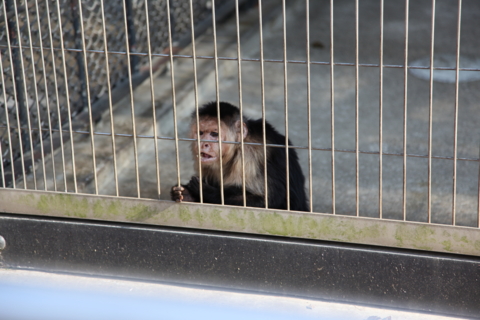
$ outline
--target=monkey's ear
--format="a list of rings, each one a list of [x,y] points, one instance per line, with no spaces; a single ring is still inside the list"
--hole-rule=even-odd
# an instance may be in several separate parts
[[[239,120],[238,119],[235,123],[235,127],[239,136],[241,133],[241,121]],[[248,129],[245,122],[243,124],[243,138],[245,139],[247,137],[248,133]]]

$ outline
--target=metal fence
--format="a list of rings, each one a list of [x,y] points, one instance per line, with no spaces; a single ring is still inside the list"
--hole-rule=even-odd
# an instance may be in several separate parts
[[[109,96],[115,103],[129,91],[114,90],[121,82],[128,82],[130,72],[134,75],[140,74],[140,67],[148,64],[147,52],[160,53],[169,47],[169,27],[174,43],[189,41],[191,15],[197,23],[209,18],[211,2],[206,0],[192,1],[172,1],[168,12],[166,1],[128,1],[116,2],[67,0],[63,1],[6,1],[1,3],[0,37],[2,70],[2,120],[1,124],[2,170],[6,185],[15,187],[15,178],[23,177],[30,172],[35,173],[30,167],[40,158],[44,162],[45,153],[60,147],[63,151],[64,138],[60,135],[53,141],[53,133],[62,128],[88,128],[87,117],[76,117],[92,105],[93,121],[98,120],[100,111],[104,111],[107,102],[98,100]],[[137,84],[133,80],[133,89]],[[50,148],[44,147],[47,143]]]
[[[264,6],[275,1],[258,1],[254,26],[259,41],[256,56],[243,56],[241,46],[242,32],[239,1],[127,1],[120,3],[97,1],[24,1],[3,2],[0,37],[2,86],[2,121],[1,126],[3,187],[17,188],[16,181],[25,181],[20,185],[27,190],[28,157],[32,166],[44,166],[42,172],[45,176],[45,154],[60,148],[65,176],[65,151],[69,139],[72,164],[73,189],[68,189],[65,177],[63,189],[53,173],[54,190],[77,192],[73,139],[64,138],[74,131],[87,134],[91,140],[94,194],[103,194],[98,185],[94,138],[96,113],[110,109],[111,132],[96,132],[96,136],[128,137],[132,140],[134,161],[127,163],[132,171],[136,192],[130,196],[141,198],[137,137],[154,140],[155,165],[150,164],[150,175],[156,170],[158,195],[163,187],[182,182],[180,143],[192,141],[178,133],[177,110],[174,58],[194,64],[190,75],[197,108],[202,103],[197,82],[197,61],[210,61],[215,79],[210,100],[222,100],[225,94],[220,64],[236,63],[234,80],[241,109],[246,99],[246,83],[255,83],[262,117],[269,115],[269,78],[270,66],[280,66],[281,90],[280,98],[284,101],[273,110],[282,115],[286,136],[296,126],[288,121],[294,111],[307,116],[300,129],[304,138],[300,141],[294,139],[289,149],[298,150],[307,179],[306,188],[309,199],[309,211],[352,216],[480,227],[479,164],[477,130],[470,124],[476,108],[470,103],[461,114],[459,100],[462,95],[468,100],[475,99],[474,88],[480,69],[475,49],[462,42],[463,29],[472,30],[469,19],[480,11],[477,3],[470,1],[424,1],[420,3],[382,1],[322,1],[315,4],[307,0],[300,5],[277,0],[271,25],[262,20],[271,12],[264,12]],[[134,102],[135,74],[144,74],[139,83],[152,75],[159,63],[152,62],[152,56],[169,63],[172,87],[173,130],[169,136],[162,136],[157,132],[155,106],[153,102],[153,133],[146,135],[136,133]],[[114,132],[112,106],[117,87],[130,94],[132,127],[130,132]],[[217,21],[229,13],[236,13],[221,27],[232,26],[234,56],[218,53]],[[157,157],[166,151],[158,146],[161,141],[175,141],[172,181],[163,181],[161,187],[159,176],[165,165]],[[447,54],[438,53],[438,27],[443,33],[446,20],[454,22]],[[213,41],[191,46],[185,54],[175,49],[184,47],[193,39],[196,31],[211,28]],[[337,23],[347,6],[353,14],[348,21],[353,42],[346,44],[339,40],[344,24]],[[365,55],[362,28],[371,30],[375,26],[375,55]],[[114,172],[110,177],[116,196],[121,195],[115,144],[113,140],[112,157]],[[361,76],[375,71],[377,97],[373,99],[364,95],[367,82]],[[428,35],[420,41],[413,27],[414,21],[429,21]],[[423,89],[422,111],[411,100],[412,84]],[[291,23],[301,36],[291,37],[287,22],[300,9],[304,20]],[[288,99],[296,99],[298,83],[303,85],[304,107],[290,104]],[[305,55],[301,59],[289,52],[291,45],[302,43]],[[351,93],[351,108],[347,110],[339,93],[348,89]],[[195,50],[210,44],[211,54],[198,55]],[[249,63],[254,64],[258,75],[241,71]],[[434,87],[449,93],[445,99],[435,97]],[[311,29],[317,21],[317,15],[323,18],[323,29]],[[401,59],[386,60],[393,49],[400,53]],[[389,89],[399,86],[401,94],[392,98]],[[401,46],[394,47],[389,37],[401,39]],[[339,73],[349,69],[350,78],[344,81]],[[410,50],[422,46],[422,59]],[[343,176],[350,173],[350,186],[346,188]],[[34,176],[28,189],[39,189]],[[451,108],[445,113],[441,109],[448,99]],[[329,94],[319,97],[316,89],[320,87]],[[328,163],[321,168],[321,177],[315,173],[317,165]],[[301,82],[295,68],[304,68]],[[469,194],[458,204],[459,193]],[[84,120],[81,127],[74,126],[78,118]],[[31,151],[40,145],[41,156]],[[464,217],[459,224],[457,217],[459,209]],[[322,3],[324,11],[311,11]],[[397,25],[392,25],[388,19],[395,16]],[[107,108],[96,108],[101,99]],[[449,90],[436,83],[450,83]],[[443,126],[450,128],[445,132],[435,129]],[[327,35],[320,42],[316,33]],[[11,166],[18,159],[25,165]],[[435,217],[435,210],[443,212],[441,217]],[[361,207],[367,208],[372,213],[364,214]],[[449,60],[446,65],[438,61],[442,58]],[[367,117],[372,111],[377,115],[372,119]],[[54,135],[60,129],[65,130],[64,134]],[[374,4],[373,13],[365,13]],[[326,85],[315,75],[320,73]],[[363,109],[366,101],[372,109]],[[150,84],[153,98],[153,79]],[[394,102],[398,108],[392,112]]]

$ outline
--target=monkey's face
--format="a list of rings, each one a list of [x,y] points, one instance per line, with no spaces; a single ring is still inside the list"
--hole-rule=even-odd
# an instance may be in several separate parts
[[[201,140],[212,140],[210,141],[204,141],[200,142],[200,159],[202,166],[208,166],[216,164],[219,160],[220,153],[218,139],[219,139],[218,120],[213,118],[203,118],[199,124],[199,132]],[[222,121],[222,128],[221,132],[222,136],[222,141],[227,141],[226,137],[228,136],[228,129]],[[222,144],[222,151],[223,155],[227,154],[231,148],[231,144]],[[197,132],[196,123],[193,123],[191,130],[191,136],[195,139],[197,139]],[[192,142],[192,149],[194,157],[198,156],[197,142]]]

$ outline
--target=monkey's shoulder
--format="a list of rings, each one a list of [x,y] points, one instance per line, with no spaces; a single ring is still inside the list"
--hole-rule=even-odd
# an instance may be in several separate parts
[[[247,124],[250,138],[254,141],[261,143],[263,143],[263,121],[261,118],[254,120],[248,120]],[[265,131],[267,143],[272,144],[285,144],[285,136],[277,131],[268,121],[265,121]]]

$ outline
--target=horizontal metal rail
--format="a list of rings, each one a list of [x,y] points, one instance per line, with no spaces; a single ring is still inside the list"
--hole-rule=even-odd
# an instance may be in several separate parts
[[[107,132],[100,132],[94,131],[92,134],[90,131],[78,130],[73,130],[72,133],[83,134],[87,135],[91,134],[101,136],[112,136],[112,134]],[[425,155],[419,154],[406,153],[406,157],[425,158],[429,158],[428,154]],[[456,160],[479,162],[480,158],[474,158],[456,157]],[[454,157],[442,156],[437,156],[433,155],[431,159],[454,160]],[[288,148],[293,149],[308,150],[308,146],[289,145]],[[156,137],[152,135],[143,135],[137,134],[134,138],[149,139],[153,139]],[[382,155],[393,156],[404,156],[404,153],[382,152]],[[131,134],[115,133],[114,136],[119,137],[133,138],[135,136]],[[333,151],[347,153],[356,153],[356,150],[342,149],[334,149]],[[360,150],[357,152],[364,154],[378,155],[381,153],[374,151],[368,151]],[[194,138],[185,138],[177,137],[178,141],[193,142],[198,140]],[[175,137],[157,136],[156,139],[161,140],[166,140],[175,141]],[[331,148],[325,148],[311,147],[311,150],[318,151],[332,151]],[[269,147],[285,148],[285,145],[281,144],[271,144],[267,143],[266,146]],[[243,142],[244,145],[263,146],[263,143]],[[239,145],[242,142],[226,141],[222,141],[222,143]],[[53,129],[51,130],[46,128],[41,130],[44,131],[61,132],[57,129]],[[199,140],[202,142],[218,142],[215,140]],[[64,134],[68,134],[71,132],[67,130],[60,130]],[[38,128],[32,128],[32,131],[38,131]],[[14,126],[10,126],[11,129],[18,129]],[[6,128],[6,126],[0,125],[0,128]],[[22,127],[21,130],[28,130]]]
[[[348,216],[335,214],[295,212],[284,210],[264,209],[236,206],[189,203],[178,204],[172,201],[165,201],[56,192],[4,189],[0,187],[0,212],[34,215],[50,216],[137,223],[152,225],[192,228],[289,237],[307,239],[323,240],[402,248],[480,256],[480,234],[477,228],[405,221]]]

